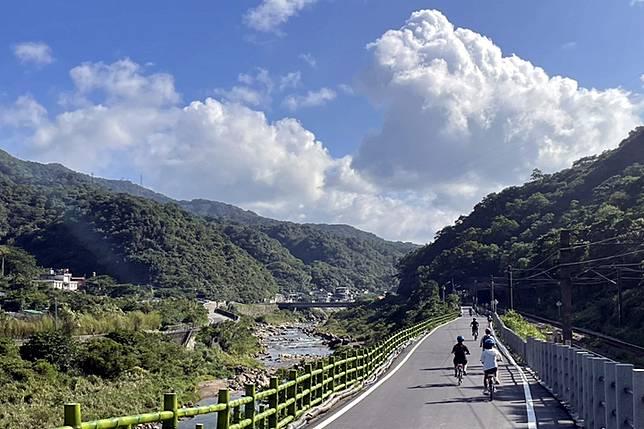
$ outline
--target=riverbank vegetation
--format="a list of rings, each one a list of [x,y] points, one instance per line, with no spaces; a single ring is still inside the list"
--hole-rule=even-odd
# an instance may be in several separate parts
[[[251,334],[252,321],[242,321],[238,323],[224,323],[206,328],[198,335],[195,349],[191,351],[179,346],[163,335],[121,330],[82,342],[60,331],[40,332],[30,337],[21,347],[8,338],[0,338],[0,408],[0,420],[5,428],[32,427],[52,427],[62,424],[63,403],[71,401],[82,403],[84,420],[145,412],[159,408],[162,394],[169,390],[177,392],[181,402],[196,401],[200,398],[197,387],[200,381],[231,377],[239,367],[255,367],[261,366],[251,357],[259,348],[257,341]]]
[[[439,293],[439,285],[434,281],[424,277],[420,284],[409,297],[391,295],[367,304],[333,313],[325,324],[320,327],[320,331],[325,332],[341,337],[349,338],[353,341],[372,343],[397,330],[452,311],[458,311],[460,307],[459,297],[455,294],[448,295],[445,301],[441,300]]]

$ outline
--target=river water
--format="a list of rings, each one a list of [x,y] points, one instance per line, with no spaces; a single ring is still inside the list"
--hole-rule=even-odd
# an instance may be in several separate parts
[[[281,368],[291,366],[302,358],[321,357],[329,355],[333,352],[321,338],[309,334],[304,330],[313,325],[300,324],[291,326],[279,327],[272,327],[260,333],[261,340],[266,347],[266,355],[259,359],[267,368]],[[194,429],[196,424],[201,423],[207,428],[214,428],[216,424],[216,413],[203,415],[181,421],[179,425],[179,429]],[[209,405],[216,403],[218,398],[207,398],[199,401],[198,406]],[[231,393],[233,399],[242,395],[241,393]]]

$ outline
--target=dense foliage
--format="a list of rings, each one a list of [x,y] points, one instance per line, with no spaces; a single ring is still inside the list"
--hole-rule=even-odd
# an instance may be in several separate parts
[[[63,333],[51,331],[35,335],[19,348],[11,340],[0,337],[0,404],[0,420],[4,428],[61,426],[63,403],[72,401],[82,403],[84,419],[88,420],[115,415],[134,414],[159,409],[162,394],[170,389],[178,393],[181,402],[198,400],[196,385],[201,380],[230,376],[239,363],[217,348],[212,348],[198,341],[195,351],[190,351],[175,344],[160,334],[115,331],[104,337],[95,338],[83,343]],[[229,347],[238,347],[233,341]]]
[[[398,265],[399,294],[410,297],[420,285],[423,277],[428,277],[444,285],[453,282],[467,293],[474,293],[477,284],[487,286],[491,275],[497,278],[496,296],[502,306],[508,306],[507,271],[509,265],[513,268],[514,301],[517,308],[554,318],[558,317],[556,303],[560,298],[557,278],[559,231],[566,228],[572,231],[571,275],[573,279],[573,301],[576,324],[644,344],[644,289],[641,284],[644,267],[641,232],[644,226],[644,128],[638,128],[614,150],[579,160],[570,168],[554,174],[543,174],[537,170],[533,174],[530,182],[489,195],[476,205],[470,215],[459,218],[456,223],[439,231],[434,242],[409,254]],[[616,284],[619,279],[623,290],[621,327],[617,311]],[[489,300],[489,290],[478,294],[479,302]]]

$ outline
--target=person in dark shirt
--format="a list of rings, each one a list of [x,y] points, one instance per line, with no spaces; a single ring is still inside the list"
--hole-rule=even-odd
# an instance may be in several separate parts
[[[480,343],[480,347],[483,348],[484,346],[484,344],[487,339],[491,339],[495,340],[495,339],[492,335],[491,329],[487,328],[485,330],[485,335],[481,338]]]
[[[457,344],[454,345],[451,353],[455,355],[453,360],[455,373],[455,378],[457,375],[457,366],[462,363],[463,367],[463,374],[466,375],[467,365],[468,361],[466,355],[469,355],[470,353],[468,349],[464,344],[464,337],[459,335],[457,338]]]

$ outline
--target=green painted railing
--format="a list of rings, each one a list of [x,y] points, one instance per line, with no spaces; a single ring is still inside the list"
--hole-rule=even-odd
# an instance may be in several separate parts
[[[163,401],[163,411],[83,422],[80,403],[64,404],[64,426],[55,429],[132,429],[139,424],[161,422],[163,429],[177,429],[179,418],[211,413],[217,413],[217,429],[279,429],[296,420],[308,410],[322,403],[333,394],[354,387],[375,373],[380,366],[398,349],[408,341],[424,332],[456,317],[459,312],[453,312],[426,321],[394,333],[385,340],[368,347],[358,348],[342,355],[339,359],[333,356],[306,364],[303,371],[290,370],[287,380],[280,381],[277,377],[271,377],[268,389],[258,392],[255,385],[245,385],[245,395],[235,400],[230,400],[230,393],[226,388],[219,391],[217,404],[190,408],[179,408],[176,393],[165,393]]]

